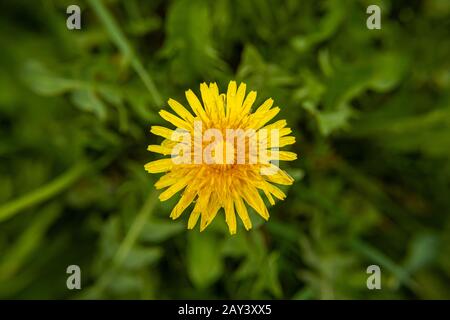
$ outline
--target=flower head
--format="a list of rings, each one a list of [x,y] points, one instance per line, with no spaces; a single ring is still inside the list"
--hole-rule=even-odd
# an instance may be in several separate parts
[[[243,82],[237,87],[236,81],[230,81],[226,94],[220,94],[216,83],[202,83],[200,87],[202,103],[191,89],[186,92],[186,98],[190,106],[192,113],[177,101],[169,98],[168,103],[175,114],[161,109],[159,115],[177,128],[171,129],[159,126],[152,126],[151,133],[165,138],[160,145],[149,145],[148,150],[168,157],[147,163],[144,168],[151,173],[166,173],[154,184],[157,189],[167,188],[159,196],[160,201],[165,201],[183,189],[180,199],[171,212],[171,218],[176,219],[188,208],[191,203],[195,203],[188,221],[188,229],[194,228],[200,216],[200,231],[204,230],[212,221],[223,207],[230,233],[235,234],[237,228],[236,213],[242,221],[246,230],[251,229],[252,225],[247,210],[248,205],[268,221],[269,214],[260,192],[266,196],[271,205],[275,204],[274,197],[281,200],[285,199],[285,194],[273,184],[290,185],[294,180],[285,172],[278,167],[278,160],[294,160],[298,157],[293,152],[279,151],[279,148],[295,143],[295,137],[289,136],[291,132],[284,119],[268,124],[279,112],[279,107],[272,108],[273,100],[268,99],[252,113],[252,106],[256,99],[256,91],[250,91],[246,96],[246,86]]]

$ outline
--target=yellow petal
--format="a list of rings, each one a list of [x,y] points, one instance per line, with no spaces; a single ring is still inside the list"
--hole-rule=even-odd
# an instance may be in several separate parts
[[[245,115],[249,112],[250,112],[252,106],[256,99],[257,95],[258,94],[254,91],[251,91],[247,96],[244,101],[243,104],[241,114]]]
[[[213,122],[213,123],[217,123],[218,117],[217,112],[215,104],[215,100],[212,95],[210,89],[207,85],[206,83],[202,83],[200,87],[202,99],[207,113]]]
[[[234,100],[236,93],[236,82],[234,81],[230,81],[228,87],[226,99],[226,116],[229,120],[234,109]]]
[[[211,94],[213,98],[215,98],[219,96],[219,90],[217,85],[214,81],[214,83],[210,83],[209,87],[210,91]]]
[[[172,158],[163,158],[165,159],[161,159],[150,162],[145,165],[145,170],[149,172],[150,173],[159,173],[168,171],[172,168],[174,164]]]
[[[206,83],[202,83],[200,86],[200,90],[202,99],[203,101],[203,105],[205,106],[205,110],[207,114],[211,114],[212,108],[213,110],[212,100],[210,95],[210,91],[208,86]]]
[[[218,120],[219,124],[223,122],[225,122],[226,118],[225,111],[225,101],[226,97],[225,94],[220,94],[216,99],[216,103],[218,116],[219,118]]]
[[[225,212],[226,222],[228,225],[230,234],[235,234],[236,232],[237,227],[233,201],[231,198],[228,198],[225,203]]]
[[[274,148],[279,147],[279,148],[283,147],[287,145],[290,145],[295,143],[295,137],[291,136],[290,136],[279,137],[278,141],[270,141],[270,145],[269,143],[267,147],[270,148]]]
[[[277,152],[272,151],[270,152],[269,153],[269,159],[272,160],[291,161],[296,160],[297,158],[297,154],[293,152],[285,151],[275,151]]]
[[[290,128],[282,128],[281,130],[280,128],[279,135],[281,137],[285,136],[287,135],[293,132],[292,131]]]
[[[151,129],[151,133],[165,138],[169,140],[172,140],[172,136],[174,132],[175,131],[161,126],[152,126]]]
[[[285,120],[279,120],[271,124],[265,126],[263,129],[280,129],[284,128],[287,124],[287,121]]]
[[[169,199],[176,193],[183,189],[191,178],[192,177],[188,175],[180,179],[174,184],[172,185],[167,189],[159,195],[160,202],[161,201],[165,201]]]
[[[159,113],[160,116],[165,120],[169,122],[178,128],[181,128],[186,130],[189,131],[193,128],[192,124],[188,123],[180,118],[164,110],[161,110]]]
[[[264,114],[261,115],[257,118],[253,119],[250,123],[250,127],[256,130],[260,128],[275,117],[278,114],[280,110],[278,107],[276,107],[268,111],[265,111]]]
[[[188,223],[188,229],[193,229],[195,226],[197,222],[200,215],[200,211],[197,211],[193,210],[189,218]]]
[[[193,229],[195,226],[197,222],[201,212],[201,205],[199,200],[197,198],[197,201],[192,211],[188,221],[188,229]]]
[[[220,203],[217,201],[217,197],[216,196],[212,196],[209,203],[207,208],[206,211],[202,212],[202,215],[200,227],[200,231],[202,231],[211,224],[211,223],[214,219],[217,213],[221,207]]]
[[[282,185],[290,185],[293,183],[294,179],[291,177],[284,171],[278,168],[275,170],[271,171],[276,173],[264,176],[268,181],[276,183]],[[271,169],[275,169],[273,164],[272,163],[271,168]]]
[[[247,209],[241,197],[240,196],[236,196],[234,200],[236,209],[237,212],[244,225],[245,229],[248,230],[252,228],[252,224],[250,218],[248,214]]]
[[[286,196],[283,191],[282,191],[277,187],[267,182],[265,182],[265,186],[270,193],[274,195],[274,196],[280,200],[284,200],[286,197]]]
[[[154,185],[156,189],[160,189],[168,187],[172,185],[178,181],[179,179],[180,178],[172,173],[174,172],[170,172],[161,177],[160,178]]]
[[[197,97],[193,92],[192,90],[189,90],[185,92],[186,98],[188,100],[189,104],[194,112],[205,124],[209,124],[209,120],[203,107],[200,101]]]
[[[190,123],[192,123],[194,119],[193,115],[181,104],[175,100],[173,99],[169,99],[168,102],[169,105],[172,109],[174,111],[185,120],[189,122]]]
[[[174,208],[173,209],[170,215],[171,218],[175,220],[176,219],[180,216],[187,207],[191,204],[194,199],[196,195],[196,193],[190,190],[185,190],[181,198]]]
[[[235,102],[236,104],[236,108],[240,110],[242,107],[245,96],[246,89],[246,85],[245,83],[241,83],[239,86],[238,90],[237,90]]]
[[[245,187],[243,191],[243,197],[247,203],[261,215],[265,220],[269,220],[269,214],[265,205],[263,201],[256,188],[252,187]]]
[[[147,149],[149,151],[165,155],[171,154],[172,148],[170,148],[160,145],[149,145]]]
[[[255,112],[255,114],[259,113],[263,113],[268,111],[272,106],[274,101],[272,100],[274,99],[268,98]]]
[[[275,205],[275,201],[272,196],[272,194],[266,189],[268,188],[264,188],[262,189],[264,193],[269,201],[271,205]]]

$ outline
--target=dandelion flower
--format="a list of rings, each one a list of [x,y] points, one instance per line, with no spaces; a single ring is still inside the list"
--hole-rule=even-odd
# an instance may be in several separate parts
[[[261,194],[265,195],[271,205],[275,204],[274,198],[284,200],[286,196],[275,184],[284,185],[291,185],[294,179],[277,166],[279,160],[288,161],[297,159],[295,152],[279,151],[279,148],[295,143],[295,138],[289,135],[291,131],[285,119],[268,124],[278,113],[280,109],[273,106],[273,99],[268,99],[253,112],[251,111],[257,95],[255,91],[250,91],[246,96],[246,86],[243,82],[237,87],[236,81],[230,81],[227,92],[221,94],[216,83],[200,84],[201,102],[191,89],[185,92],[186,98],[192,112],[173,99],[167,101],[174,114],[162,109],[159,113],[161,117],[173,125],[175,129],[158,126],[151,126],[151,133],[165,138],[160,145],[149,145],[148,150],[168,157],[147,163],[144,168],[151,173],[166,173],[154,184],[157,189],[165,189],[158,197],[164,202],[182,190],[180,198],[169,216],[175,220],[193,203],[193,208],[188,221],[188,229],[193,229],[200,217],[200,231],[204,230],[213,220],[222,207],[224,209],[225,219],[231,234],[235,234],[237,229],[236,212],[246,230],[251,229],[252,225],[246,206],[251,207],[267,221],[269,217],[269,213]]]

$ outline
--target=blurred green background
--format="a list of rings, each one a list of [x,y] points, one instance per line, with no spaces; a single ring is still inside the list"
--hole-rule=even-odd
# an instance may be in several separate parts
[[[179,298],[278,299],[450,299],[450,2],[446,0],[402,1],[193,0],[111,1],[18,1],[1,1],[0,16],[0,298],[65,299],[100,298],[174,299]],[[142,165],[158,157],[146,151],[147,145],[161,140],[148,133],[151,125],[164,123],[157,114],[170,96],[184,103],[184,91],[191,87],[198,94],[200,81],[216,81],[223,92],[231,79],[246,82],[250,89],[258,91],[258,102],[271,96],[282,109],[279,118],[286,118],[298,141],[291,149],[299,154],[299,160],[281,166],[297,179],[287,191],[287,199],[270,208],[271,218],[266,224],[252,212],[255,228],[247,233],[240,224],[237,236],[229,236],[222,213],[205,232],[186,231],[187,213],[175,222],[168,217],[176,199],[161,204],[153,187],[158,175],[147,175]],[[382,8],[382,30],[366,29],[366,7],[376,3]],[[73,264],[81,266],[83,290],[66,289],[66,267]],[[66,7],[71,4],[80,5],[82,30],[66,29]],[[367,266],[374,264],[381,266],[382,290],[367,290]]]

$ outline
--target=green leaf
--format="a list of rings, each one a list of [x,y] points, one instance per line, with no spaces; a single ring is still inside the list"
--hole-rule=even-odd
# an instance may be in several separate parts
[[[69,170],[52,181],[45,185],[6,203],[0,206],[0,222],[10,218],[25,209],[42,202],[56,195],[64,190],[81,177],[88,169],[85,162],[83,161],[74,166]]]
[[[108,291],[121,295],[132,292],[137,291],[141,288],[142,284],[141,280],[137,274],[129,273],[122,273],[115,275],[114,280],[109,283],[108,287]]]
[[[170,221],[151,220],[145,224],[141,232],[140,240],[146,242],[152,242],[159,243],[164,241],[182,232],[185,228],[182,223]]]
[[[107,108],[100,98],[98,98],[96,94],[90,89],[80,89],[82,90],[77,90],[72,93],[71,98],[73,103],[79,108],[84,111],[92,112],[101,120],[105,120],[106,116],[106,108]]]
[[[145,68],[141,60],[137,57],[127,39],[112,15],[111,14],[101,1],[89,0],[89,3],[103,24],[111,39],[124,56],[126,60],[131,60],[131,65],[139,76],[153,98],[155,104],[159,106],[163,103],[159,92],[152,78]]]
[[[437,257],[439,248],[439,242],[437,237],[433,234],[421,234],[416,236],[412,242],[405,262],[404,267],[408,272],[413,273],[425,267],[432,262]]]
[[[326,136],[339,129],[346,128],[349,120],[353,113],[349,107],[344,107],[339,110],[326,112],[320,112],[316,113],[318,123],[320,132],[325,136]]]
[[[211,74],[218,70],[226,67],[220,59],[214,47],[213,40],[213,30],[210,21],[210,10],[207,1],[201,0],[180,0],[172,3],[169,9],[168,16],[166,22],[166,34],[165,45],[163,49],[162,54],[170,58],[172,69],[177,81],[185,81]]]
[[[282,290],[281,285],[279,281],[278,260],[279,262],[279,253],[275,251],[270,253],[267,259],[265,274],[267,283],[266,282],[267,287],[274,296],[276,298],[282,298]]]
[[[369,83],[370,87],[377,91],[381,92],[385,92],[393,89],[399,82],[405,74],[408,67],[409,63],[408,59],[394,52],[389,52],[381,55],[377,55],[373,62],[374,71]]]
[[[134,246],[128,253],[127,258],[124,260],[123,265],[124,268],[135,270],[152,264],[158,261],[162,257],[162,252],[160,248],[154,247],[150,247]]]
[[[75,80],[65,78],[53,73],[49,70],[41,63],[37,61],[32,60],[25,63],[25,64],[22,70],[22,78],[29,87],[36,93],[42,95],[58,95],[80,87],[80,83]]]
[[[61,212],[59,206],[55,205],[50,205],[41,210],[40,210],[36,216],[30,221],[28,227],[19,236],[16,242],[10,245],[7,251],[2,253],[0,268],[0,282],[10,277],[19,270],[26,260],[36,249],[44,239],[45,234],[50,226],[58,217]]]
[[[345,16],[345,12],[340,4],[330,2],[325,3],[330,7],[327,13],[323,18],[318,21],[317,25],[312,26],[314,31],[310,33],[305,36],[296,36],[292,38],[290,43],[293,49],[301,53],[308,51],[316,45],[332,36],[337,30],[339,26],[343,20]]]
[[[188,233],[187,262],[187,269],[189,277],[195,287],[202,289],[208,287],[220,278],[223,272],[223,264],[220,247],[220,243],[213,234],[206,232],[200,233],[196,231]]]
[[[382,267],[385,268],[394,274],[398,281],[405,284],[409,287],[413,287],[414,283],[409,274],[403,267],[399,265],[381,251],[375,248],[370,245],[359,240],[354,240],[351,244],[354,249]]]

